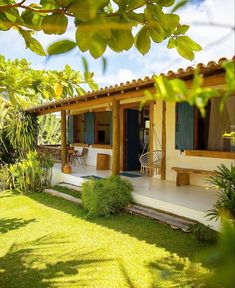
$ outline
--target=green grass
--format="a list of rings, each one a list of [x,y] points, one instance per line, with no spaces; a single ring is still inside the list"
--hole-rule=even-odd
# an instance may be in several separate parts
[[[201,281],[209,271],[194,262],[194,258],[207,245],[198,243],[192,234],[188,234],[170,229],[169,227],[149,219],[124,213],[114,217],[86,219],[86,215],[80,207],[65,200],[57,198],[47,194],[35,193],[24,196],[11,193],[0,193],[0,288],[39,288],[58,287],[75,288],[79,287],[120,288],[130,287],[138,288],[201,287]]]
[[[81,199],[81,192],[76,190],[74,190],[70,188],[62,187],[58,185],[56,185],[52,188],[58,191],[72,196],[77,198]]]

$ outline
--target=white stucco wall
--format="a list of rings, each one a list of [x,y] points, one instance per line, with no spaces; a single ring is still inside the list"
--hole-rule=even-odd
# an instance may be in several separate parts
[[[167,129],[166,138],[166,179],[175,181],[176,177],[176,172],[172,171],[171,167],[196,168],[194,169],[212,170],[216,169],[218,165],[222,163],[229,167],[233,162],[235,165],[235,159],[230,159],[214,158],[194,156],[187,156],[179,150],[175,149],[175,103],[166,103],[166,131]],[[162,102],[158,101],[154,107],[154,112],[155,128],[161,143],[162,123]],[[207,184],[204,177],[201,175],[197,175],[193,174],[195,175],[190,175],[190,184],[195,185],[202,186],[206,186]]]
[[[99,153],[106,154],[110,155],[110,161],[109,166],[111,170],[111,163],[112,149],[105,149],[89,147],[85,147],[89,149],[88,154],[86,160],[87,165],[94,166],[96,166],[97,154]],[[79,151],[79,153],[81,153],[83,148],[84,147],[75,147],[75,150]]]

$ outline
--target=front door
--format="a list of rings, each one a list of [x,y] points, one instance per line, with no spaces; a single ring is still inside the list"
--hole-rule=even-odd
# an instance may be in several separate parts
[[[130,109],[126,109],[125,112],[126,123],[125,126],[126,135],[125,140],[125,170],[138,170],[140,166],[139,161],[139,114],[138,110]]]

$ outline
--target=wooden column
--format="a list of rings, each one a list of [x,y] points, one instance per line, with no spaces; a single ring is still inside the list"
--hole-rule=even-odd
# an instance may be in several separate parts
[[[154,102],[150,103],[149,108],[149,119],[150,123],[148,124],[150,124],[149,129],[150,127],[149,132],[149,146],[150,158],[151,164],[153,161],[153,154],[154,146],[153,148],[154,144],[154,103],[152,103]],[[153,176],[153,170],[152,168],[150,172],[149,170],[149,175],[152,176]]]
[[[164,100],[162,103],[162,152],[161,169],[161,180],[165,180],[166,178],[166,103]]]
[[[63,168],[66,163],[67,163],[66,154],[66,127],[66,110],[61,110],[61,159],[62,163],[61,164],[61,169],[63,173]]]
[[[114,175],[118,175],[120,172],[120,108],[120,101],[114,98],[112,102],[112,121],[113,129],[112,148],[112,174]]]

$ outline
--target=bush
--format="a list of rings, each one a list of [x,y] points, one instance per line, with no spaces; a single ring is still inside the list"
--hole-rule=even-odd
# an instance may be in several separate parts
[[[7,177],[3,180],[6,182],[1,185],[6,189],[6,187],[17,191],[23,194],[30,192],[40,192],[46,187],[50,186],[52,172],[53,162],[50,158],[41,157],[36,151],[28,152],[25,159],[23,159],[16,163],[11,165],[5,165],[2,169]]]
[[[221,164],[222,165],[218,166],[217,174],[214,176],[209,177],[209,182],[212,184],[219,190],[218,195],[218,199],[214,205],[213,204],[213,209],[210,210],[207,215],[211,219],[216,219],[216,221],[219,217],[224,216],[228,217],[231,219],[235,220],[235,166],[231,165],[232,166],[228,169],[225,165]]]
[[[92,179],[87,181],[82,184],[82,204],[85,210],[88,211],[88,216],[106,216],[117,213],[123,208],[127,206],[132,200],[131,192],[133,191],[132,185],[129,181],[121,179],[119,176],[111,176],[106,179],[100,179],[96,180]]]

